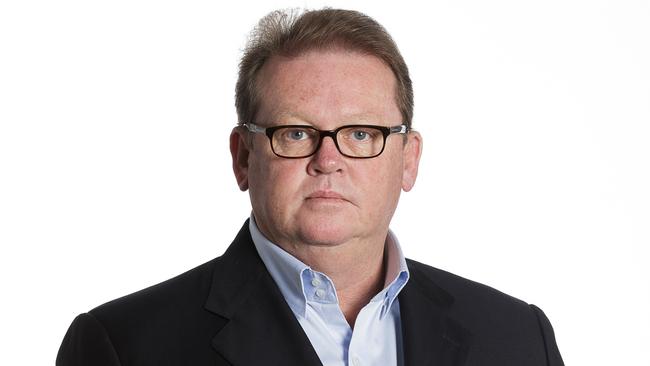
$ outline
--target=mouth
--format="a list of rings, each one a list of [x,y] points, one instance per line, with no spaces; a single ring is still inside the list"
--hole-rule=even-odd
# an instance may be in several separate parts
[[[332,191],[317,191],[310,194],[306,197],[306,200],[319,200],[335,202],[338,201],[348,201],[342,195],[336,192]]]

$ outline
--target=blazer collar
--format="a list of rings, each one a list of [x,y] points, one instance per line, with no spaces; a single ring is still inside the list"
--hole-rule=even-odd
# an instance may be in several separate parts
[[[471,334],[449,315],[449,311],[454,301],[454,297],[438,286],[419,269],[417,263],[407,260],[411,276],[409,281],[398,297],[400,306],[405,366],[459,366],[464,365],[467,358]]]
[[[213,282],[205,305],[206,309],[228,320],[211,341],[213,346],[227,361],[237,366],[260,365],[321,365],[319,358],[308,339],[255,250],[246,221],[239,233],[224,255],[217,259],[213,275]]]
[[[270,365],[322,365],[310,342],[257,253],[250,235],[248,221],[246,221],[231,245],[224,254],[215,261],[212,284],[205,306],[207,310],[226,319],[225,325],[220,328],[212,340],[212,344],[218,353],[235,366]],[[471,334],[448,314],[454,300],[450,294],[438,286],[421,271],[417,263],[407,260],[410,276],[409,280],[398,296],[400,309],[405,366],[460,366],[464,364],[467,356]]]

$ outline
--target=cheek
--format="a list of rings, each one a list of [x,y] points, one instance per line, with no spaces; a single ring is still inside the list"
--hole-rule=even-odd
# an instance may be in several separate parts
[[[259,204],[267,206],[266,210],[277,210],[291,204],[291,198],[298,195],[300,183],[300,168],[292,161],[279,161],[272,159],[267,159],[266,163],[259,164],[254,162],[250,164],[249,183],[252,198]]]
[[[384,215],[386,211],[393,211],[401,191],[401,179],[402,175],[401,164],[401,160],[397,159],[386,159],[377,162],[377,164],[372,164],[362,171],[359,171],[356,181],[362,183],[361,187],[366,200],[373,207],[366,207],[372,215],[374,213]]]
[[[402,149],[399,141],[390,141],[394,144],[390,147],[390,151],[380,163],[376,170],[381,176],[379,177],[388,191],[401,191],[401,184],[403,173],[403,165],[404,163],[402,153],[401,154]]]

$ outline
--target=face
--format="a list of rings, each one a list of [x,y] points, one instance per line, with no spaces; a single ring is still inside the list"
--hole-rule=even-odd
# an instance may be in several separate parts
[[[406,143],[402,134],[389,135],[382,155],[369,159],[357,159],[345,157],[340,154],[331,138],[325,137],[319,150],[313,156],[297,159],[280,158],[273,154],[266,134],[250,134],[245,129],[235,128],[231,136],[231,150],[235,175],[241,190],[249,189],[253,212],[259,228],[270,240],[282,246],[314,245],[319,246],[339,245],[359,240],[381,240],[382,244],[402,190],[409,191],[415,182],[421,149],[421,137],[415,132],[408,133]],[[309,125],[322,130],[333,130],[340,126],[350,124],[366,124],[393,126],[402,124],[402,118],[395,99],[395,78],[391,70],[378,58],[344,50],[310,51],[298,57],[288,58],[275,56],[266,63],[260,73],[258,83],[261,93],[261,103],[255,123],[264,127],[294,124]]]

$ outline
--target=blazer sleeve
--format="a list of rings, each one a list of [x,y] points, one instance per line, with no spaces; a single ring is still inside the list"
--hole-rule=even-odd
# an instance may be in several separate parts
[[[76,317],[69,328],[61,344],[56,360],[56,366],[119,366],[120,362],[116,352],[106,331],[100,322],[92,314],[86,313]]]
[[[555,338],[554,332],[551,324],[549,320],[541,309],[534,305],[530,305],[538,320],[542,337],[544,342],[547,364],[549,366],[564,366],[564,363],[560,354]]]

